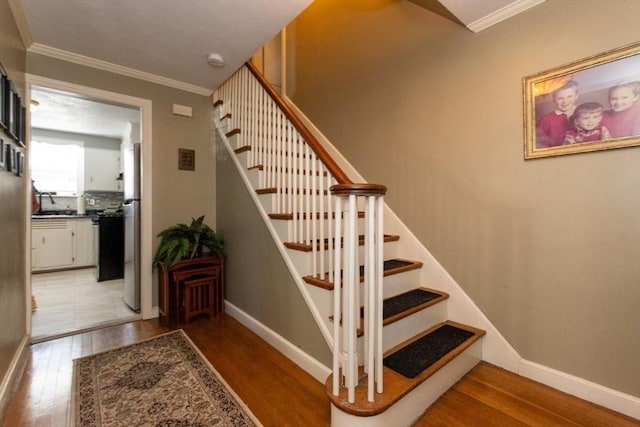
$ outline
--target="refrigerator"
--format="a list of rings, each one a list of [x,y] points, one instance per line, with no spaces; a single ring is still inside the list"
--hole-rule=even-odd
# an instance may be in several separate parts
[[[124,198],[123,207],[125,236],[124,255],[124,286],[123,297],[126,304],[133,310],[137,312],[141,307],[140,299],[141,289],[140,228],[140,214],[141,194],[140,188],[141,148],[141,143],[130,143],[123,147],[123,162]]]

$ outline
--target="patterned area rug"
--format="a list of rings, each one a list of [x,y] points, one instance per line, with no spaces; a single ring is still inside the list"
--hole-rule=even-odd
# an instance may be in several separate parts
[[[72,413],[70,417],[72,424],[79,427],[136,426],[178,427],[241,426],[257,426],[261,425],[181,329],[134,344],[74,360]]]

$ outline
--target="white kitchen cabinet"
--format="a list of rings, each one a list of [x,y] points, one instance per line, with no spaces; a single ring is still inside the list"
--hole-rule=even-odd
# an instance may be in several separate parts
[[[73,266],[74,256],[73,252],[74,246],[73,231],[66,226],[66,221],[62,220],[55,220],[49,221],[48,220],[33,222],[37,225],[32,230],[32,239],[34,262],[38,270],[42,270],[59,269]]]
[[[85,191],[122,191],[122,181],[117,180],[120,169],[120,149],[103,149],[92,147],[85,149],[85,159],[84,170],[85,180],[84,184]]]
[[[32,224],[32,271],[42,271],[81,267],[95,266],[94,243],[95,238],[90,217],[80,217],[78,218],[51,218],[33,219]]]
[[[69,221],[74,227],[74,251],[75,255],[73,264],[78,267],[83,266],[94,266],[96,263],[94,253],[94,232],[92,226],[91,218],[82,218]]]

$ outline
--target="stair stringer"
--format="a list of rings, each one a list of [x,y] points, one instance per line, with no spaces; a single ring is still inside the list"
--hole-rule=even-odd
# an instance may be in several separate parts
[[[447,303],[448,317],[460,322],[473,325],[486,331],[486,335],[482,338],[482,359],[493,364],[514,372],[519,371],[522,358],[484,314],[456,281],[417,238],[385,203],[384,214],[384,232],[401,236],[398,246],[398,253],[402,253],[404,258],[419,259],[425,264],[420,271],[423,286],[430,286],[449,293],[450,297]],[[285,101],[341,168],[355,181],[362,182],[367,182],[348,161],[322,133],[290,99],[285,96]]]
[[[309,291],[309,287],[304,281],[296,268],[292,259],[287,252],[288,250],[284,245],[278,234],[273,222],[269,217],[264,204],[264,199],[257,194],[247,173],[246,162],[242,162],[240,158],[236,154],[218,120],[216,118],[214,131],[218,134],[218,139],[224,146],[235,166],[265,224],[274,241],[278,243],[277,246],[280,253],[315,321],[322,335],[332,352],[333,352],[333,337],[327,321],[325,321],[326,316],[321,313],[312,296]]]

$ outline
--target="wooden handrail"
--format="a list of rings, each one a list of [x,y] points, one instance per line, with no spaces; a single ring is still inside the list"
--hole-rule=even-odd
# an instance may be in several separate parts
[[[340,184],[351,184],[352,182],[345,173],[326,151],[309,130],[293,111],[286,103],[282,97],[264,77],[250,61],[245,64],[249,70],[267,92],[289,120],[327,168]]]
[[[360,194],[386,194],[386,186],[378,184],[356,184],[352,182],[346,174],[326,151],[320,143],[288,105],[281,96],[264,77],[250,61],[245,64],[249,70],[263,87],[309,145],[337,181],[339,185],[331,187],[332,193],[337,194],[334,189],[343,195],[351,193]]]
[[[330,187],[331,193],[338,196],[344,196],[353,194],[359,196],[384,195],[387,189],[386,186],[378,184],[360,183],[353,183],[351,184],[337,184]]]

